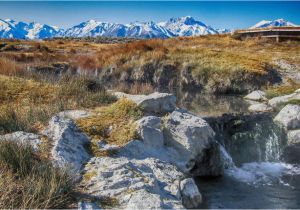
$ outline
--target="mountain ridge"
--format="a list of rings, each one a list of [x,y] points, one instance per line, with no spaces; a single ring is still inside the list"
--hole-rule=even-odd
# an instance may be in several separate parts
[[[229,33],[232,31],[228,29],[216,29],[190,16],[183,17],[173,17],[166,21],[157,23],[152,21],[144,22],[138,22],[138,21],[127,24],[112,23],[108,22],[103,22],[91,19],[73,26],[65,30],[55,26],[33,22],[27,23],[22,21],[18,22],[11,19],[0,19],[0,38],[32,39],[43,39],[57,37],[94,37],[98,36],[111,37],[149,38],[168,38],[182,36],[198,36],[212,34],[218,34]],[[278,19],[272,21],[262,20],[249,29],[268,27],[291,26],[297,26],[297,25],[283,19]]]

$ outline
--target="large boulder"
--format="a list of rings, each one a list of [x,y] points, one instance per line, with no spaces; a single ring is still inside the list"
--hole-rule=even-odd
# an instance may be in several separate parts
[[[137,126],[137,132],[138,134],[144,142],[145,145],[151,147],[162,147],[164,144],[164,139],[163,134],[161,131],[161,120],[159,117],[153,116],[148,116],[142,118],[136,122]]]
[[[213,130],[206,121],[201,118],[194,115],[181,110],[176,110],[169,115],[165,121],[164,126],[165,145],[175,148],[178,152],[183,160],[183,165],[178,165],[183,171],[187,172],[191,172],[195,175],[199,175],[208,176],[210,175],[215,176],[223,174],[223,164],[221,160],[219,144],[214,139],[215,134]]]
[[[143,108],[145,112],[161,114],[169,112],[172,112],[176,107],[176,97],[172,94],[155,92],[151,94],[147,95],[132,95],[120,92],[114,92],[113,94],[118,98],[125,98],[129,99],[133,101],[139,106]]]
[[[16,132],[0,136],[0,141],[2,140],[13,141],[18,142],[24,144],[30,144],[36,152],[37,150],[38,152],[41,143],[41,139],[40,139],[39,135],[31,133],[27,133],[22,131],[18,131]]]
[[[244,97],[245,99],[255,101],[267,101],[266,94],[265,92],[260,90],[255,90],[257,91],[254,91]]]
[[[282,125],[285,129],[289,130],[296,129],[300,129],[300,106],[298,105],[292,105],[288,104],[280,111],[274,119],[274,121]]]
[[[54,116],[50,121],[47,131],[45,132],[52,141],[53,147],[51,153],[54,164],[60,167],[69,167],[72,171],[76,172],[80,171],[84,163],[88,161],[90,157],[89,153],[86,150],[86,145],[89,144],[89,140],[87,136],[81,132],[72,120],[64,118],[58,116]]]
[[[202,202],[202,196],[199,191],[197,186],[196,186],[195,182],[192,178],[188,178],[183,180],[180,182],[180,189],[182,198],[182,202],[185,207],[189,209],[192,208],[199,208],[199,206]]]

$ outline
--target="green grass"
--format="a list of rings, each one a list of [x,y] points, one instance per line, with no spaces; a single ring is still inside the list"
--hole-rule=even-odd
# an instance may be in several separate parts
[[[0,207],[2,209],[32,209],[67,208],[70,204],[74,202],[73,195],[73,187],[74,185],[70,176],[66,172],[54,167],[50,161],[45,159],[41,159],[33,150],[30,145],[22,145],[12,141],[1,141],[0,144]]]

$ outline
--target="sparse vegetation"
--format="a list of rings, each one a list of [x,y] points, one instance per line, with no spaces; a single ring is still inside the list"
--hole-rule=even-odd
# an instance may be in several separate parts
[[[0,146],[0,209],[37,209],[60,208],[65,208],[73,202],[73,185],[71,177],[66,172],[54,167],[48,160],[40,158],[29,145],[22,145],[12,141],[1,141]]]
[[[90,149],[94,156],[112,155],[108,152],[109,154],[99,151],[98,141],[103,139],[111,144],[120,145],[124,145],[130,140],[136,138],[135,123],[133,123],[143,115],[142,110],[133,102],[127,99],[121,99],[115,103],[110,106],[106,107],[96,110],[96,114],[90,117],[82,119],[77,120],[77,123],[82,130],[89,136],[91,137],[92,141],[90,147]],[[111,151],[113,153],[117,151]]]

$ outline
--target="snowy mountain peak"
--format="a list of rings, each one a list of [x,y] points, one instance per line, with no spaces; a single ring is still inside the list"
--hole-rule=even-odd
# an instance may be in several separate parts
[[[41,24],[36,22],[27,23],[23,22],[18,22],[11,19],[7,19],[3,20],[0,19],[0,37],[2,38],[6,38],[27,39],[41,39],[50,38],[56,36],[60,31],[60,30],[51,26],[45,24]]]
[[[281,18],[282,19],[272,20],[273,21],[267,20],[263,20],[254,25],[255,26],[250,27],[250,29],[260,28],[264,28],[279,27],[285,27],[287,26],[292,27],[296,27],[297,25],[287,21]]]
[[[184,16],[186,17],[176,18],[172,18],[170,19],[166,22],[162,22],[158,24],[160,26],[165,28],[177,36],[196,36],[210,34],[217,34],[218,32],[212,28],[206,25],[200,21],[194,19],[193,17],[189,16]]]

